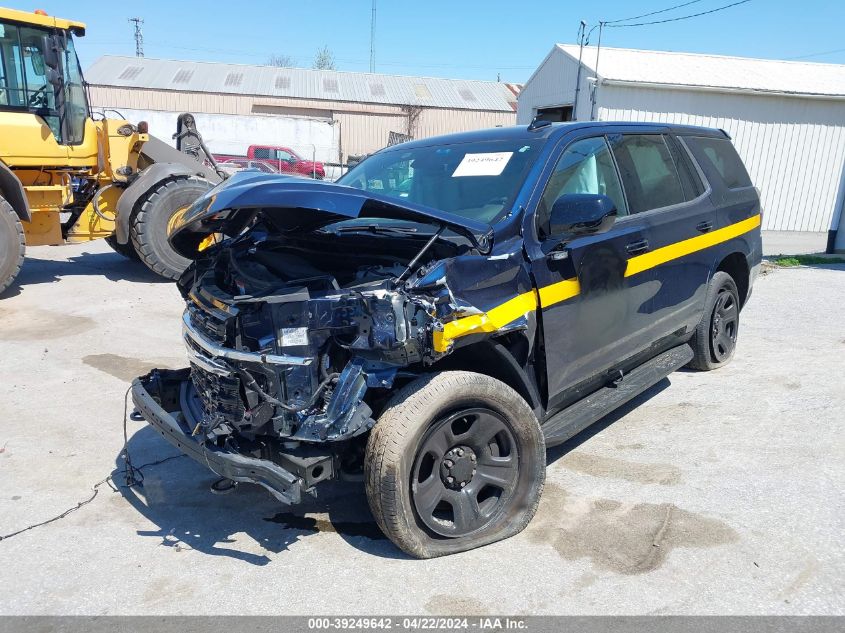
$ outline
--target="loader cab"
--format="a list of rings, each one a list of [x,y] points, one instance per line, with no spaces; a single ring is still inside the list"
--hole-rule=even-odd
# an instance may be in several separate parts
[[[84,26],[71,23],[59,25],[63,21],[43,15],[0,9],[0,113],[35,115],[35,121],[17,116],[12,118],[23,137],[15,140],[15,145],[40,128],[42,133],[48,130],[57,146],[78,146],[85,140],[87,123],[91,117],[81,71],[75,48],[73,36],[84,34]],[[45,145],[52,145],[47,138],[41,138],[41,153],[46,149]]]

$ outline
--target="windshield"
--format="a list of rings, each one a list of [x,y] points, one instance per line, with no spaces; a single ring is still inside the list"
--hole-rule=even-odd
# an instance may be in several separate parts
[[[492,223],[499,219],[508,209],[544,141],[540,139],[521,139],[462,143],[403,149],[399,147],[373,155],[338,180],[338,184],[413,202],[475,220]]]

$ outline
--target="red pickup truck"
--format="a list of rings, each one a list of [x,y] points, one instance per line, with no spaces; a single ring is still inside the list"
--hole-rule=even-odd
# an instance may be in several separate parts
[[[283,146],[259,145],[249,145],[246,158],[260,160],[273,166],[281,173],[291,173],[321,179],[325,178],[325,169],[323,163],[304,159],[291,149]],[[229,162],[245,158],[241,156],[227,155],[214,155],[216,162]]]

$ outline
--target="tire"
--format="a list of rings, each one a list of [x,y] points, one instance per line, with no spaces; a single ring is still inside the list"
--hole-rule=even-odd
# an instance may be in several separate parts
[[[125,244],[120,244],[114,234],[105,238],[106,243],[117,253],[130,260],[135,261],[141,261],[140,258],[134,248],[131,239]]]
[[[430,558],[469,550],[513,536],[524,529],[536,512],[545,480],[545,442],[538,420],[526,402],[512,389],[500,381],[481,374],[459,371],[446,371],[418,378],[396,393],[375,425],[368,439],[364,464],[366,492],[371,510],[381,530],[400,549],[414,557]]]
[[[735,280],[727,273],[718,270],[710,281],[705,302],[705,311],[690,343],[695,355],[687,367],[702,371],[708,371],[720,368],[730,362],[734,355],[738,333],[740,306],[739,296]]]
[[[17,214],[6,200],[0,197],[0,293],[6,290],[15,280],[23,264],[25,253],[25,237],[22,224]]]
[[[210,182],[197,178],[180,178],[167,180],[159,184],[142,197],[137,204],[135,213],[130,223],[130,238],[135,251],[142,262],[152,271],[169,279],[177,279],[191,262],[174,251],[168,242],[168,225],[173,214],[191,204],[211,188]]]

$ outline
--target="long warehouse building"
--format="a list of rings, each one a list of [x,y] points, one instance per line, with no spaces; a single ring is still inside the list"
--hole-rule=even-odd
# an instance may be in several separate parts
[[[167,139],[175,129],[177,115],[185,111],[196,114],[198,126],[212,152],[243,153],[249,144],[276,144],[290,147],[309,159],[313,153],[318,160],[345,162],[348,156],[367,154],[386,146],[390,139],[421,138],[460,131],[515,124],[519,84],[393,75],[116,56],[102,56],[86,72],[93,107],[103,110],[116,110],[130,120],[147,119],[152,133]]]
[[[845,65],[797,62],[602,47],[600,51],[595,48],[557,44],[522,88],[518,102],[518,122],[528,123],[535,117],[551,120],[622,120],[697,125],[723,129],[730,135],[762,196],[764,241],[769,240],[770,250],[845,251]]]

